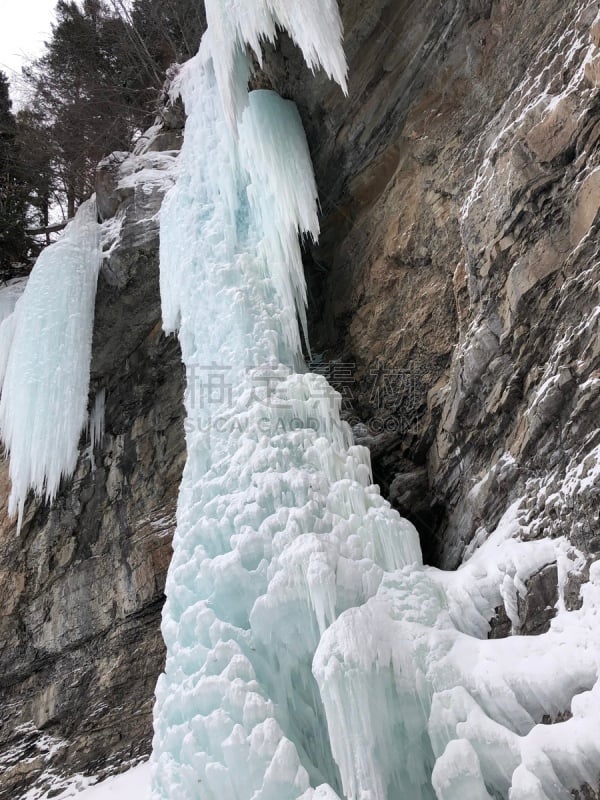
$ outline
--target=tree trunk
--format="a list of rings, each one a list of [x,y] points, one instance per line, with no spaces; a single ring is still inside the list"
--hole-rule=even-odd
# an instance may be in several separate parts
[[[75,207],[76,201],[75,190],[73,185],[69,185],[67,189],[67,213],[68,219],[72,219],[75,215]]]
[[[30,229],[26,230],[26,234],[30,236],[46,235],[47,244],[50,244],[49,238],[49,234],[63,230],[66,226],[68,222],[62,222],[50,226],[34,229]]]

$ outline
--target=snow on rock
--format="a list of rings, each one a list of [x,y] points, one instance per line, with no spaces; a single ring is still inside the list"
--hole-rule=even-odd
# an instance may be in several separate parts
[[[0,375],[2,390],[0,401],[0,435],[10,455],[10,475],[12,487],[9,503],[10,514],[22,513],[26,496],[30,489],[50,500],[55,496],[62,477],[73,473],[77,460],[79,436],[87,421],[87,407],[94,305],[97,277],[101,259],[100,228],[96,220],[95,202],[91,200],[82,205],[74,219],[57,242],[44,250],[38,259],[14,312],[4,323],[0,343]]]
[[[151,152],[136,155],[130,154],[119,167],[118,174],[117,192],[122,194],[124,190],[141,187],[143,192],[150,194],[157,185],[164,191],[173,184],[175,177],[174,172],[178,155],[177,151]]]

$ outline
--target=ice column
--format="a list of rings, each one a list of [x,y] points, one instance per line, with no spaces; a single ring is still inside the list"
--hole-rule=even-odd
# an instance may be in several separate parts
[[[368,452],[352,445],[350,430],[339,418],[340,399],[322,377],[306,374],[301,355],[300,321],[304,316],[305,291],[298,234],[318,235],[316,189],[307,145],[296,107],[271,92],[252,92],[233,133],[214,70],[213,41],[208,36],[198,57],[184,67],[179,83],[188,113],[179,182],[164,202],[161,218],[161,285],[165,328],[178,331],[188,375],[186,439],[188,456],[180,492],[177,527],[163,619],[168,664],[156,690],[153,797],[158,798],[263,798],[334,797],[341,780],[331,752],[323,708],[312,672],[312,659],[321,635],[341,612],[373,596],[385,572],[420,560],[416,531],[394,513],[371,485]]]
[[[91,200],[82,205],[60,239],[41,253],[12,315],[3,322],[0,343],[0,435],[10,455],[10,475],[12,486],[9,504],[9,513],[22,512],[29,488],[51,501],[57,492],[62,477],[72,473],[77,461],[79,437],[86,424],[95,295],[101,257],[100,230],[96,217],[95,201]]]

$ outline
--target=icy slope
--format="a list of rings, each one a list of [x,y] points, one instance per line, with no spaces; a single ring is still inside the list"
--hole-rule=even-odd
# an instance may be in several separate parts
[[[9,507],[10,513],[22,512],[25,499],[30,488],[52,500],[63,476],[72,473],[77,460],[79,436],[87,421],[87,405],[95,291],[101,257],[100,228],[96,220],[95,202],[91,200],[82,206],[59,240],[41,253],[13,314],[3,322],[0,341],[0,435],[10,455],[10,476],[12,484]]]

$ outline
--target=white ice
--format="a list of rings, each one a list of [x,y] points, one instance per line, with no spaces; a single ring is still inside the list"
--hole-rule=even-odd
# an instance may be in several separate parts
[[[204,44],[211,52],[220,96],[230,125],[234,128],[247,100],[246,81],[239,81],[239,70],[247,69],[244,56],[248,46],[258,61],[262,65],[262,43],[268,41],[274,44],[281,29],[286,31],[302,52],[307,64],[313,72],[321,67],[347,94],[347,66],[342,44],[343,31],[336,0],[237,0],[205,0],[208,29]]]
[[[14,310],[17,301],[22,294],[25,288],[27,282],[27,278],[18,278],[9,281],[0,287],[0,330],[4,320],[8,318]]]
[[[95,202],[91,200],[82,205],[60,239],[42,252],[30,276],[22,296],[0,330],[0,435],[10,456],[9,472],[12,486],[9,502],[9,513],[22,512],[29,489],[50,500],[55,496],[62,477],[72,473],[77,461],[79,437],[87,422],[87,407],[95,292],[101,256],[99,226],[96,220]]]
[[[538,636],[518,636],[517,598],[525,596],[527,578],[554,562],[562,585],[568,572],[582,566],[565,541],[518,542],[503,535],[510,519],[455,573],[443,573],[430,568],[407,569],[385,577],[376,596],[361,607],[346,612],[330,627],[320,641],[313,666],[326,711],[334,757],[340,766],[345,795],[349,798],[398,798],[452,800],[492,797],[516,799],[559,800],[587,782],[597,786],[600,757],[600,717],[597,698],[600,687],[600,631],[596,628],[600,601],[600,570],[592,570],[591,582],[584,588],[582,610],[567,612],[559,599],[559,612],[548,633]],[[514,616],[512,637],[488,641],[489,621],[503,604]],[[541,722],[559,718],[572,711],[573,720],[552,725]]]

